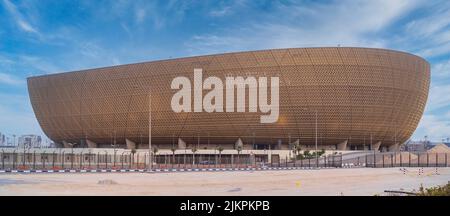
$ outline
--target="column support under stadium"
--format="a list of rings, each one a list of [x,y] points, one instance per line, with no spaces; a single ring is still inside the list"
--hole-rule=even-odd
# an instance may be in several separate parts
[[[178,149],[186,149],[186,142],[184,141],[180,138],[178,138]]]
[[[241,149],[241,151],[244,147],[244,146],[243,142],[241,138],[237,138],[239,139],[235,142],[235,146],[233,147],[237,150],[239,146]]]
[[[62,141],[64,149],[65,148],[71,148],[72,146],[66,141]]]
[[[125,139],[126,143],[127,149],[136,149],[136,143],[128,139]]]
[[[394,143],[396,144],[393,144],[388,147],[388,151],[391,152],[395,152],[399,150],[399,143]]]
[[[338,144],[337,145],[337,150],[339,150],[343,151],[347,149],[347,146],[348,140],[346,140]]]
[[[88,139],[86,139],[86,141],[88,148],[97,148],[98,147],[97,143],[94,142]]]
[[[381,145],[381,141],[376,142],[372,147],[372,150],[377,151],[379,151],[379,149]]]

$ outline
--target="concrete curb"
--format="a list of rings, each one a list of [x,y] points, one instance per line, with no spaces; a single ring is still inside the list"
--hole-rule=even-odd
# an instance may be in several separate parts
[[[133,172],[146,173],[156,173],[179,172],[212,172],[235,171],[254,171],[277,170],[315,170],[326,169],[349,168],[359,168],[356,166],[345,165],[341,167],[321,167],[317,168],[311,167],[261,167],[253,168],[255,167],[239,168],[178,168],[155,169],[151,170],[143,169],[85,169],[75,169],[53,170],[0,170],[0,173],[110,173],[114,172],[121,173]]]

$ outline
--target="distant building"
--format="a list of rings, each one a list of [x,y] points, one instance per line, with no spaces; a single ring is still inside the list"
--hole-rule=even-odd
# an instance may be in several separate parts
[[[7,146],[8,142],[7,144],[7,138],[4,134],[0,133],[0,146]]]
[[[404,150],[407,151],[416,152],[420,152],[425,151],[429,149],[433,146],[431,142],[429,141],[408,141],[404,146]]]
[[[21,148],[40,148],[41,146],[42,140],[41,136],[37,135],[23,135],[19,137],[18,142],[18,147]]]

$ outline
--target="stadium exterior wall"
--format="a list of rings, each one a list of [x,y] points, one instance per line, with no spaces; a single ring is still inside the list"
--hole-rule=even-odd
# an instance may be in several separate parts
[[[186,142],[188,148],[199,143],[202,147],[214,148],[219,144],[231,149],[234,143],[241,137],[245,149],[253,148],[255,144],[274,149],[287,149],[289,142],[298,141],[304,150],[315,145],[315,110],[318,114],[318,140],[319,148],[331,149],[336,148],[369,148],[370,144],[384,147],[395,146],[406,141],[414,132],[423,113],[426,104],[430,82],[430,66],[424,59],[407,53],[384,49],[337,47],[322,48],[296,48],[230,53],[147,62],[32,77],[27,79],[31,103],[38,121],[46,135],[57,143],[75,143],[79,146],[111,147],[112,142],[124,147],[146,148],[148,137],[149,92],[151,88],[152,130],[152,143],[160,148],[171,148],[178,143],[178,137]],[[280,77],[280,112],[278,122],[271,124],[260,124],[260,113],[239,113],[173,112],[170,105],[172,96],[177,90],[170,89],[171,82],[175,77],[184,76],[192,80],[194,68],[203,68],[203,77],[216,76],[223,79],[227,76],[255,76]]]

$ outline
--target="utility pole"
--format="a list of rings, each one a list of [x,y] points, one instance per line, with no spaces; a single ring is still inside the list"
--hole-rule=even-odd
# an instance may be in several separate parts
[[[148,110],[149,116],[148,115],[149,127],[148,125],[149,129],[149,160],[150,158],[149,168],[150,172],[152,169],[153,158],[152,155],[152,148],[151,137],[152,133],[151,128],[152,124],[151,111],[152,113],[151,100],[151,89],[150,89],[148,94],[149,106]]]
[[[148,139],[148,143],[149,159],[148,170],[151,171],[152,169],[153,158],[152,155],[153,151],[152,150],[152,141],[151,143],[152,137],[152,129],[151,131],[152,125],[152,119],[151,115],[152,111],[151,99],[152,97],[151,90],[151,86],[149,86],[148,93],[148,135],[149,135]],[[143,89],[142,86],[133,86],[133,88],[139,88]]]
[[[315,141],[316,157],[316,164],[318,167],[318,148],[317,143],[318,145],[317,140],[318,142],[317,137],[318,139],[317,134],[318,132],[317,127],[318,129],[317,124],[318,113],[316,108],[315,113]]]

